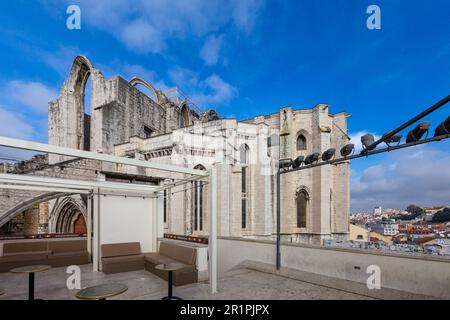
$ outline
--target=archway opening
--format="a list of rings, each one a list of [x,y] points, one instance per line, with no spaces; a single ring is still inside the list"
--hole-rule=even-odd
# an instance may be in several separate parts
[[[186,104],[184,104],[181,109],[181,127],[186,127],[190,125],[189,116],[189,110]]]
[[[92,94],[91,96],[92,88],[92,81],[89,73],[85,76],[87,77],[84,88],[82,97],[83,101],[84,119],[84,133],[83,150],[90,151],[90,146],[91,126],[91,118],[92,110],[91,112],[92,102]]]
[[[87,233],[87,229],[86,222],[84,218],[83,214],[80,213],[73,223],[73,233],[80,235],[83,235]]]

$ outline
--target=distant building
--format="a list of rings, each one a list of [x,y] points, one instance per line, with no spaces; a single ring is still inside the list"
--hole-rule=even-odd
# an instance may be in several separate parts
[[[371,229],[374,231],[379,233],[385,236],[393,236],[399,233],[399,227],[398,223],[396,223],[394,219],[385,219],[378,221],[374,224],[371,225]]]
[[[376,207],[375,206],[373,213],[375,215],[381,215],[382,213],[382,207],[380,206]]]
[[[382,241],[380,242],[390,243],[391,241],[390,237],[387,237],[375,231],[371,230],[370,233],[370,239],[369,236],[369,230],[361,226],[350,224],[349,232],[349,240],[351,241],[372,242],[377,242]]]

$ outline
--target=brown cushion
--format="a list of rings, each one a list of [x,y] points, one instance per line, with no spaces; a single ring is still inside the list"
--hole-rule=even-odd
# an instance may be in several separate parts
[[[159,254],[175,259],[179,261],[190,265],[195,264],[196,256],[196,249],[191,247],[181,245],[172,243],[165,241],[161,241],[159,249]]]
[[[67,252],[86,251],[87,249],[87,240],[73,240],[63,241],[59,240],[61,241],[49,241],[48,246],[50,251],[54,253]]]
[[[139,261],[143,261],[144,259],[145,258],[141,255],[128,255],[126,256],[122,256],[112,257],[102,258],[102,262],[103,264],[114,263],[126,262]]]
[[[47,257],[50,258],[48,259],[61,257],[76,256],[83,256],[88,255],[88,252],[86,251],[71,251],[69,252],[65,252],[53,253]]]
[[[51,251],[47,250],[48,251],[38,251],[22,252],[18,252],[8,253],[3,256],[4,257],[13,257],[24,256],[36,254],[45,254],[43,255],[51,254]]]
[[[123,243],[107,244],[103,244],[101,247],[102,257],[115,257],[120,256],[137,255],[141,254],[140,242],[131,242],[129,243]]]
[[[29,252],[42,251],[46,251],[47,249],[47,242],[41,241],[37,241],[39,242],[22,242],[8,243],[4,243],[3,252],[3,254],[9,253],[20,252]]]
[[[31,253],[33,254],[15,255],[9,255],[1,257],[0,258],[0,263],[5,262],[24,261],[29,261],[44,260],[48,257],[46,253]]]
[[[146,261],[150,262],[154,264],[162,264],[166,263],[177,262],[177,260],[171,258],[157,253],[149,253],[144,255]]]

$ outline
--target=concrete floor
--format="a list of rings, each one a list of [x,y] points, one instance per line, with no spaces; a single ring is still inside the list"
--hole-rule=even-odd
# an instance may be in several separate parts
[[[299,300],[354,299],[369,299],[368,297],[287,278],[280,276],[247,269],[238,269],[226,273],[218,282],[219,293],[214,295],[209,294],[209,286],[207,282],[188,285],[181,287],[174,287],[174,294],[184,299],[194,300],[215,299],[230,299],[234,300],[257,299],[274,299],[279,300],[292,299]],[[85,265],[80,267],[82,272],[81,284],[82,288],[99,284],[111,282],[122,283],[128,286],[129,290],[121,295],[110,299],[122,299],[155,300],[159,299],[167,294],[167,282],[144,270],[108,275],[99,272],[94,274],[91,265]],[[75,299],[76,290],[67,290],[66,283],[68,275],[65,268],[55,268],[48,271],[36,274],[35,289],[35,298],[50,300],[56,300]],[[27,299],[28,281],[28,276],[8,273],[0,273],[0,287],[6,291],[6,295],[0,296],[0,300],[11,300]]]

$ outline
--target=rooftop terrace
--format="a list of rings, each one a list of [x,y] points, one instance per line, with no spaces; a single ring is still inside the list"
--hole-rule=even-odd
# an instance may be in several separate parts
[[[273,299],[278,300],[313,300],[344,299],[351,300],[372,299],[366,296],[315,284],[296,280],[286,277],[253,270],[245,268],[240,268],[227,272],[218,281],[219,293],[214,295],[209,294],[209,286],[207,282],[203,282],[174,288],[174,294],[187,300],[203,300],[207,299],[238,300],[258,299],[263,300]],[[144,270],[107,275],[100,272],[92,272],[92,265],[84,265],[80,267],[82,273],[81,284],[82,288],[105,283],[117,282],[126,285],[129,289],[124,293],[111,299],[158,300],[167,294],[167,282],[160,278]],[[52,300],[74,300],[78,290],[69,290],[66,286],[67,275],[65,267],[52,269],[48,271],[36,274],[35,297],[39,299]],[[0,283],[6,294],[0,297],[0,300],[27,300],[28,276],[8,273],[0,273]]]

